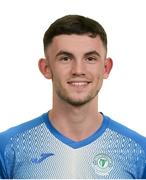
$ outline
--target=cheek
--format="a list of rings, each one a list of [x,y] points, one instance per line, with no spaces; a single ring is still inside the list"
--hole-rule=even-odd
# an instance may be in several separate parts
[[[53,83],[60,86],[64,83],[66,75],[60,70],[56,70],[58,71],[53,71],[53,75],[52,76],[53,78],[52,79]]]
[[[104,74],[105,69],[104,71],[104,65],[102,64],[98,69],[97,71],[99,72],[97,73],[99,77],[103,78]]]
[[[54,69],[54,74],[55,78],[61,81],[62,82],[66,81],[69,77],[70,78],[71,75],[70,70],[68,67],[64,68],[63,69],[61,65],[60,67],[56,67],[56,69]]]
[[[94,82],[95,82],[95,86],[100,86],[100,84],[101,84],[103,80],[104,74],[103,70],[99,70],[101,71],[96,71],[93,76]]]
[[[94,67],[96,68],[92,68],[92,72],[90,69],[92,76],[96,79],[100,79],[98,78],[103,77],[104,71],[105,70],[101,67]]]

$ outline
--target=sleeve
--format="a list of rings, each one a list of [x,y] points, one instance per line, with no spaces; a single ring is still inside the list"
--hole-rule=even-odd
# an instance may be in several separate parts
[[[8,179],[6,173],[6,168],[4,158],[5,160],[4,155],[4,151],[5,147],[4,149],[5,145],[4,147],[6,141],[2,135],[2,133],[0,133],[0,179]]]
[[[146,179],[146,159],[145,161],[145,166],[143,174],[142,179]]]
[[[143,174],[142,179],[146,179],[146,142],[145,144],[146,141],[144,141],[144,146],[145,150],[144,148],[145,152],[145,160],[144,165],[145,163]]]
[[[5,176],[4,165],[1,154],[0,155],[0,179],[5,179]]]

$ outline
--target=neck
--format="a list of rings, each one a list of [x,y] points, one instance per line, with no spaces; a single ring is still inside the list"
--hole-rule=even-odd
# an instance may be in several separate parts
[[[102,116],[99,112],[98,114],[98,96],[91,101],[84,105],[78,107],[70,105],[71,104],[61,102],[57,100],[58,101],[53,101],[53,107],[51,111],[49,113],[49,117],[53,126],[65,136],[75,141],[79,141],[84,139],[88,137],[96,131],[100,126],[102,122]]]

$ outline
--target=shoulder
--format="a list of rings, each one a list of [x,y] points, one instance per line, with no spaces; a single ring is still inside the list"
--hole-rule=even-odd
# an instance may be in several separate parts
[[[133,130],[118,122],[114,120],[107,116],[103,115],[106,120],[107,118],[108,124],[108,128],[113,131],[116,132],[116,133],[121,135],[121,136],[129,138],[129,140],[131,140],[140,145],[145,152],[146,154],[146,137],[143,136],[137,132]]]
[[[0,148],[1,150],[4,149],[7,144],[11,138],[12,138],[18,135],[30,130],[31,129],[36,127],[37,126],[38,126],[45,121],[45,118],[43,117],[47,116],[47,113],[45,113],[40,116],[26,122],[11,128],[5,131],[0,133]]]

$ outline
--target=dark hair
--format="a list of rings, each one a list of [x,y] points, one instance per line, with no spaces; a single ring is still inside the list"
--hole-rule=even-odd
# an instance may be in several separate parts
[[[68,15],[58,19],[53,23],[50,26],[47,30],[44,35],[43,41],[44,45],[44,50],[45,50],[47,46],[51,43],[53,38],[58,35],[65,34],[69,35],[74,34],[82,35],[84,34],[88,34],[89,36],[95,38],[98,34],[101,39],[106,49],[107,47],[107,37],[106,33],[104,29],[98,22],[94,20],[83,16],[77,15]]]

